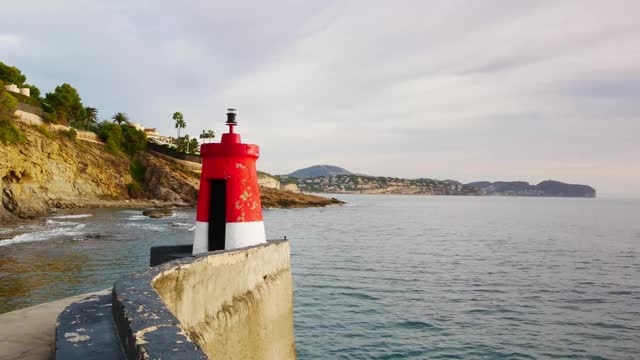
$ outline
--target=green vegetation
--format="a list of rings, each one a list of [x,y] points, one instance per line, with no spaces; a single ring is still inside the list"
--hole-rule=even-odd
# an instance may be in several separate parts
[[[200,177],[200,173],[194,171],[189,169],[186,167],[179,164],[175,162],[170,162],[169,165],[172,170],[178,171],[183,173],[189,176],[199,179]]]
[[[4,64],[4,63],[0,62],[0,81],[2,81],[6,84],[14,84],[20,87],[22,87],[26,81],[26,76],[22,74],[18,68]]]
[[[19,93],[15,93],[11,92],[11,96],[15,98],[19,103],[22,103],[30,105],[39,108],[42,106],[40,99],[32,97],[27,96]]]
[[[145,149],[147,144],[146,134],[132,126],[127,124],[119,124],[112,122],[104,121],[98,125],[98,135],[105,143],[105,150],[110,153],[117,156],[127,155],[130,160],[130,173],[134,181],[127,185],[129,195],[134,198],[139,198],[144,196],[146,167],[135,156],[137,152]]]
[[[110,153],[116,155],[121,151],[121,145],[124,141],[122,133],[122,127],[117,124],[108,122],[104,122],[99,125],[98,132],[99,137],[105,142],[105,150]]]
[[[40,89],[34,85],[30,85],[26,83],[26,76],[22,74],[18,68],[0,62],[0,80],[7,84],[14,84],[20,87],[28,87],[30,90],[30,96],[26,96],[18,93],[13,93],[10,95],[17,99],[19,103],[27,104],[42,109],[45,115],[41,115],[46,122],[63,124],[79,129],[93,131],[97,131],[98,112],[96,108],[83,106],[81,98],[77,90],[73,87],[66,83],[56,87],[53,92],[48,93],[42,99]]]
[[[144,184],[145,179],[145,175],[147,168],[137,159],[135,158],[131,160],[130,167],[130,171],[131,175],[134,180],[135,181],[141,184]]]
[[[146,149],[147,142],[147,138],[144,132],[139,130],[132,126],[128,125],[121,125],[124,142],[121,145],[121,147],[125,153],[131,156],[135,155],[138,151]]]
[[[98,135],[105,143],[105,149],[112,154],[116,154],[122,152],[131,157],[135,155],[137,151],[144,150],[146,147],[147,141],[146,134],[142,131],[138,130],[133,126],[126,124],[119,125],[115,123],[104,121],[98,127]]]
[[[284,184],[297,184],[298,182],[298,178],[292,177],[278,177],[281,183]]]
[[[26,138],[12,120],[4,119],[0,119],[0,142],[5,145],[15,144],[22,143],[26,142]]]
[[[77,134],[76,130],[72,129],[71,129],[67,131],[63,131],[61,134],[66,137],[70,140],[74,142],[75,142],[77,138]]]
[[[67,83],[56,87],[54,91],[55,92],[47,93],[44,100],[48,107],[47,112],[52,113],[56,122],[64,125],[73,124],[82,121],[86,115],[85,109],[77,90]]]
[[[196,138],[192,138],[189,143],[188,149],[188,153],[192,155],[198,154],[199,152],[199,144],[197,139]]]
[[[129,195],[133,198],[140,198],[144,196],[144,191],[146,190],[145,181],[145,176],[147,168],[137,157],[132,157],[130,164],[130,173],[133,179],[133,182],[126,185]]]
[[[183,114],[180,112],[174,112],[173,116],[172,117],[175,122],[175,127],[177,130],[177,136],[178,142],[180,139],[180,131],[181,129],[186,127],[186,122],[185,122]]]
[[[144,191],[143,187],[140,183],[136,182],[133,182],[126,185],[128,192],[130,197],[135,198],[140,198],[144,197]]]
[[[30,88],[30,97],[38,101],[39,102],[41,102],[41,91],[34,85],[28,85],[26,86]]]
[[[0,79],[0,119],[13,119],[14,114],[18,104],[17,100],[10,94],[4,88],[4,83]]]
[[[215,138],[215,133],[213,130],[209,129],[207,131],[203,130],[199,137],[199,138],[203,140],[203,142],[206,140],[210,140],[214,138]]]
[[[177,142],[176,150],[179,152],[192,155],[195,155],[199,153],[199,144],[197,138],[190,138],[189,135],[186,135],[178,139]]]
[[[35,126],[36,131],[37,130],[44,136],[49,139],[51,139],[55,138],[55,134],[46,127],[47,126],[42,125],[39,125]]]
[[[5,145],[21,143],[25,142],[26,138],[15,124],[13,118],[18,103],[16,99],[5,90],[3,81],[0,81],[0,142]]]
[[[122,125],[124,122],[125,124],[129,123],[129,119],[127,115],[126,114],[121,112],[117,112],[117,113],[113,115],[111,119],[119,125]]]

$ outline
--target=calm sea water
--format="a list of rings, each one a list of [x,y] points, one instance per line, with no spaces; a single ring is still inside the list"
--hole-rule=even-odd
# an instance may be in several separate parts
[[[640,359],[640,200],[467,197],[391,196],[353,196],[341,196],[348,206],[321,209],[265,210],[265,221],[269,238],[291,238],[294,283],[296,345],[300,359],[474,359],[572,358],[579,359]],[[133,210],[99,210],[86,213],[93,216],[56,217],[41,225],[12,229],[0,229],[0,245],[0,313],[79,293],[106,288],[118,277],[147,267],[149,246],[192,242],[194,211],[181,211],[170,219],[150,220]]]

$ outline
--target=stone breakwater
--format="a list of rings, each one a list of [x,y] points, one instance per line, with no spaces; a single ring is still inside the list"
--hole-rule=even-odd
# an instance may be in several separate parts
[[[163,272],[154,278],[152,284],[168,308],[176,317],[189,336],[207,355],[209,359],[295,359],[295,345],[293,333],[293,289],[288,242],[284,241],[237,251],[231,251],[205,257],[188,264],[177,266]]]
[[[162,358],[189,359],[226,359],[287,360],[296,358],[293,322],[293,287],[290,263],[290,248],[287,240],[278,240],[255,246],[232,250],[212,252],[169,262],[140,273],[133,273],[115,282],[111,296],[93,296],[70,304],[58,316],[56,332],[56,359],[88,358],[99,352],[99,359],[158,359]],[[112,333],[118,336],[106,338],[99,334]]]

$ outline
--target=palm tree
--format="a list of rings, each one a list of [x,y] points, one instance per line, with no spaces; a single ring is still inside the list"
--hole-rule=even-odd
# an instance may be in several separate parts
[[[86,107],[85,110],[86,113],[85,118],[85,123],[86,121],[85,127],[88,129],[91,124],[94,124],[98,122],[98,109],[97,109],[93,107]]]
[[[215,133],[213,130],[209,129],[210,130],[203,130],[201,135],[200,133],[199,138],[202,139],[203,139],[203,143],[204,143],[208,142],[204,140],[209,140],[215,138]]]
[[[113,115],[112,120],[120,125],[124,122],[124,123],[128,123],[129,122],[129,118],[128,117],[125,113],[117,112],[117,113]]]
[[[186,127],[186,123],[184,120],[183,114],[179,112],[175,112],[173,115],[173,119],[175,122],[175,127],[177,130],[177,138],[179,141],[180,137],[180,129]]]

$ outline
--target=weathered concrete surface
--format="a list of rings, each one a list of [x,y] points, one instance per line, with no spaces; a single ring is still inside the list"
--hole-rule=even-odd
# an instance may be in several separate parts
[[[103,295],[92,295],[69,305],[58,316],[55,341],[56,349],[56,360],[92,359],[97,360],[125,360],[123,350],[120,345],[112,317],[112,294],[107,292]]]
[[[79,301],[91,295],[102,295],[109,294],[111,290],[104,290],[99,292],[79,295],[7,313],[0,314],[0,360],[7,360],[20,359],[31,360],[54,359],[55,344],[54,339],[57,317],[62,310],[71,303]]]
[[[168,308],[176,317],[191,339],[197,343],[210,359],[272,359],[277,360],[296,359],[293,331],[293,290],[290,266],[290,249],[287,240],[260,246],[212,254],[164,271],[154,278],[152,284]]]

